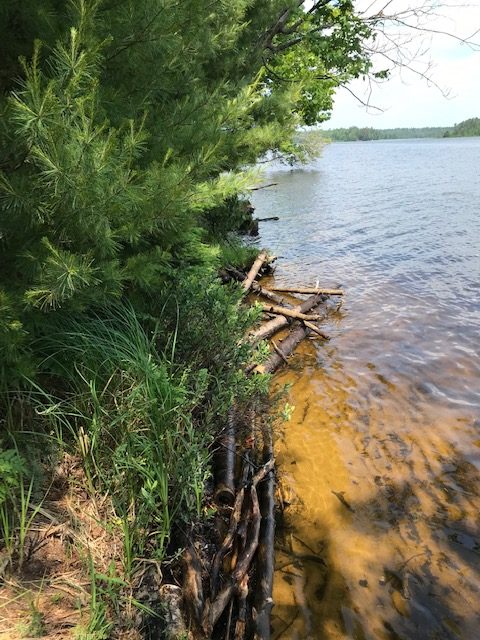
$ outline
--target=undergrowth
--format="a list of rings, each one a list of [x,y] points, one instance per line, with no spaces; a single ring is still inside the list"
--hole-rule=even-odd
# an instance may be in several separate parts
[[[32,344],[39,370],[34,378],[25,376],[17,388],[3,395],[5,414],[0,469],[0,542],[8,562],[2,570],[22,572],[32,523],[44,504],[52,479],[52,470],[65,454],[75,457],[81,467],[81,487],[92,501],[107,500],[111,513],[101,524],[109,529],[122,548],[107,570],[97,567],[87,545],[77,544],[91,587],[88,620],[77,627],[77,638],[106,638],[126,596],[135,603],[133,588],[139,569],[146,562],[161,562],[179,546],[172,543],[172,531],[180,531],[210,515],[203,497],[210,470],[211,444],[224,422],[234,397],[238,402],[267,390],[267,379],[259,377],[248,379],[240,368],[253,354],[241,339],[258,312],[240,306],[240,287],[222,285],[211,270],[206,278],[193,271],[181,275],[171,294],[166,294],[157,317],[135,309],[127,301],[92,311],[74,314],[57,312]]]

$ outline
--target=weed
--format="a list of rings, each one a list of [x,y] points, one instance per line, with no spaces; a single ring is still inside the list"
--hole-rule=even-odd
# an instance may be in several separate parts
[[[38,637],[42,637],[46,634],[46,630],[44,618],[44,614],[38,609],[35,603],[32,600],[30,603],[30,619],[28,624],[24,625],[21,632],[23,638],[32,637],[36,638]]]

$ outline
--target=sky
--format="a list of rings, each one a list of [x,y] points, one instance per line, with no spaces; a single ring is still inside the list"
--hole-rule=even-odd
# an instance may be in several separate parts
[[[428,73],[441,90],[406,69],[394,71],[389,80],[373,86],[369,102],[380,109],[371,108],[367,109],[345,89],[338,89],[331,119],[321,128],[332,128],[354,126],[365,126],[377,128],[437,126],[449,126],[471,117],[480,117],[480,0],[465,0],[469,3],[452,5],[452,0],[445,0],[446,6],[437,8],[436,13],[442,15],[425,18],[424,23],[428,28],[448,32],[462,38],[469,36],[478,30],[473,39],[479,46],[472,48],[446,35],[419,33],[415,41],[404,45],[404,50],[409,56],[420,47],[428,52],[418,58],[414,64],[420,70],[424,70],[430,59],[434,66]],[[387,4],[387,0],[358,0],[354,3],[359,10],[374,14]],[[361,99],[368,100],[369,84],[362,80],[355,80],[347,86]],[[384,13],[407,7],[420,6],[426,0],[392,0]],[[385,68],[385,60],[376,55],[375,64],[377,69]],[[442,96],[442,91],[448,93],[448,97]]]

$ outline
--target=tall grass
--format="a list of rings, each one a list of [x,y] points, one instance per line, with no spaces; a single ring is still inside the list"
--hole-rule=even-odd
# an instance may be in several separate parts
[[[198,403],[202,388],[192,391],[191,372],[175,367],[173,348],[168,355],[157,351],[159,326],[148,335],[132,308],[126,305],[110,308],[99,315],[64,319],[36,344],[37,352],[44,355],[41,370],[50,376],[49,385],[64,390],[61,398],[41,393],[38,385],[36,394],[37,408],[53,425],[60,445],[65,448],[73,443],[83,462],[90,490],[109,492],[124,531],[126,570],[132,570],[132,558],[144,554],[147,548],[160,560],[164,555],[174,520],[180,516],[186,519],[198,514],[202,490],[208,470],[210,435],[196,431],[191,418],[192,408]]]

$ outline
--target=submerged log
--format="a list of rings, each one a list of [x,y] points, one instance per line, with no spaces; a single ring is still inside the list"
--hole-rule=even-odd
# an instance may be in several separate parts
[[[344,295],[344,291],[341,289],[332,289],[313,287],[271,287],[272,290],[276,292],[287,293],[292,293],[314,295],[312,294],[333,295]]]
[[[255,278],[260,270],[264,262],[268,261],[268,255],[266,251],[262,251],[257,257],[245,279],[242,284],[243,288],[247,293],[249,291]]]
[[[297,327],[293,328],[289,335],[283,340],[279,344],[277,348],[281,351],[281,354],[274,352],[270,355],[266,362],[261,365],[257,365],[254,370],[257,373],[272,373],[281,366],[287,356],[291,354],[302,340],[306,338],[313,330],[303,324],[298,323]]]
[[[275,474],[273,469],[259,488],[259,500],[262,519],[257,554],[257,584],[255,602],[254,629],[254,640],[270,640],[270,621],[273,604],[273,585],[275,561],[274,556],[275,521]],[[264,428],[264,458],[270,458],[273,453],[273,446],[271,429]]]
[[[272,221],[277,221],[280,219],[279,216],[272,216],[270,217],[263,218],[259,218],[255,219],[259,222]],[[272,186],[274,185],[270,185],[268,186]]]
[[[267,313],[272,313],[276,315],[282,315],[288,318],[292,318],[300,320],[305,320],[310,321],[314,320],[318,320],[322,317],[318,314],[314,314],[308,315],[304,313],[291,309],[275,305],[268,305],[264,304],[262,307],[263,311]]]
[[[235,471],[236,451],[235,428],[235,411],[233,407],[228,412],[227,426],[218,439],[218,447],[214,456],[214,473],[215,479],[214,500],[219,507],[233,506],[235,499]]]
[[[304,321],[304,325],[310,329],[310,330],[318,335],[324,339],[327,340],[329,339],[329,336],[322,331],[314,324],[308,321]]]
[[[274,467],[274,459],[270,458],[261,468],[252,479],[250,486],[250,493],[252,509],[251,524],[246,545],[238,558],[235,568],[224,586],[215,598],[213,595],[214,591],[212,588],[212,600],[206,603],[203,615],[203,628],[208,637],[209,636],[249,568],[258,545],[261,518],[256,487],[269,473]],[[242,487],[238,493],[230,520],[229,530],[222,546],[222,552],[216,555],[224,557],[226,553],[232,546],[238,523],[240,519],[246,487]],[[215,557],[212,572],[216,569],[216,576],[212,576],[217,583],[221,560]]]
[[[263,185],[256,187],[252,187],[251,186],[250,191],[255,191],[260,190],[274,186],[277,186],[278,183],[274,182],[273,183],[269,183],[265,185]]]
[[[289,325],[290,320],[283,316],[278,317],[264,324],[256,330],[249,334],[249,338],[251,342],[256,342],[267,338]],[[302,313],[306,313],[319,304],[324,299],[318,294],[310,297],[301,304],[293,308],[293,310]]]
[[[207,634],[210,634],[229,602],[234,592],[242,581],[249,568],[258,545],[261,518],[256,487],[253,483],[250,489],[251,506],[252,512],[252,520],[247,543],[245,549],[239,557],[235,568],[226,584],[212,602],[206,611],[207,615],[204,619],[204,630]]]

